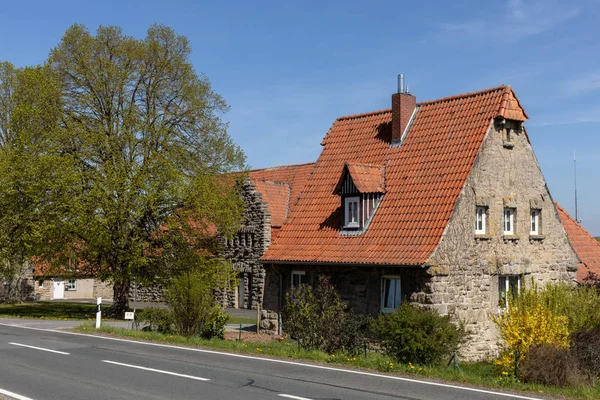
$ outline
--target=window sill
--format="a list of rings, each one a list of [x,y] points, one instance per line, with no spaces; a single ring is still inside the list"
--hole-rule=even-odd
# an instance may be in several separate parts
[[[503,237],[504,242],[507,243],[510,241],[513,242],[518,243],[519,239],[520,239],[519,235],[511,234],[504,234]]]
[[[358,224],[348,224],[350,225],[345,225],[341,228],[346,229],[360,229],[360,225]]]
[[[491,237],[489,235],[485,234],[475,234],[475,238],[476,242],[482,241],[482,240],[490,242],[491,241]]]
[[[543,235],[530,235],[529,238],[530,242],[532,243],[536,241],[540,241],[538,242],[543,243],[545,236]]]
[[[515,148],[514,147],[514,143],[506,141],[505,139],[503,142],[503,147],[509,149]]]

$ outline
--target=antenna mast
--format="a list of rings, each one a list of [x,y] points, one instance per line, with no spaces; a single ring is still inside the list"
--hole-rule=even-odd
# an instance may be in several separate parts
[[[576,158],[575,149],[574,152],[574,184],[575,184],[574,188],[575,208],[575,221],[579,223],[581,222],[578,218],[578,208],[577,189],[577,184],[576,165]]]

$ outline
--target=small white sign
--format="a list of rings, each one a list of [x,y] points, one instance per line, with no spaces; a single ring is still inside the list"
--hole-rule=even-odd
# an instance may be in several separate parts
[[[125,312],[125,319],[128,320],[134,320],[134,312]]]

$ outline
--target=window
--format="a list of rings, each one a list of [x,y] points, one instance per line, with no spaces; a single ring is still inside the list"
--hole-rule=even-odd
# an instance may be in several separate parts
[[[292,279],[291,283],[293,288],[297,288],[301,286],[301,285],[305,285],[308,284],[308,278],[306,275],[305,271],[292,271],[292,275],[291,279]]]
[[[39,279],[38,282],[38,288],[43,288],[44,286],[44,281],[43,279]]]
[[[477,206],[476,208],[475,229],[475,234],[485,234],[486,232],[486,207],[481,206]]]
[[[540,233],[540,225],[539,227],[540,221],[540,210],[538,209],[531,209],[530,214],[530,235],[539,235]]]
[[[65,280],[65,290],[77,290],[76,281],[77,280],[72,279],[70,280]]]
[[[515,209],[511,208],[505,208],[504,211],[504,235],[515,235],[514,222]]]
[[[360,228],[359,209],[360,201],[359,197],[346,197],[345,200],[345,222],[344,227],[356,228]]]
[[[521,286],[521,279],[520,275],[510,275],[506,276],[500,276],[498,284],[498,306],[499,310],[503,310],[508,308],[509,298],[511,296],[515,296],[519,294]]]
[[[383,277],[382,280],[382,311],[386,312],[390,312],[400,306],[401,302],[401,281],[399,277]]]

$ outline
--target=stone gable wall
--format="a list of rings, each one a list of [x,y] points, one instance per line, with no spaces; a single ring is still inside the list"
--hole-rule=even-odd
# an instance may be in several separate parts
[[[271,216],[266,205],[263,201],[261,195],[250,181],[246,181],[242,187],[242,194],[246,204],[245,214],[246,221],[233,239],[222,239],[223,250],[221,255],[232,262],[235,267],[240,273],[240,281],[243,285],[244,295],[240,300],[240,287],[227,289],[216,293],[216,299],[218,303],[226,307],[256,309],[262,304],[265,284],[265,270],[258,260],[266,251],[271,243]]]
[[[476,359],[496,354],[498,347],[498,334],[490,317],[498,312],[498,277],[504,275],[522,275],[521,284],[529,284],[532,278],[538,285],[559,281],[574,282],[578,259],[569,242],[558,215],[536,158],[523,130],[516,122],[506,121],[505,125],[497,123],[492,125],[485,139],[473,169],[462,191],[440,244],[428,262],[428,273],[430,277],[424,291],[412,295],[412,300],[462,321],[473,334],[471,342],[463,351],[465,357]],[[504,207],[516,207],[515,236],[504,237],[503,214]],[[487,227],[485,236],[475,236],[475,209],[477,205],[487,207]],[[530,237],[530,208],[541,209],[541,231],[539,237]]]

